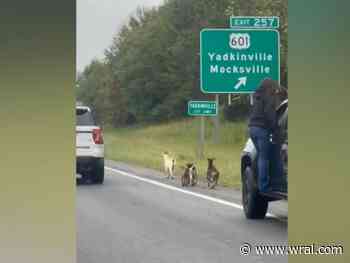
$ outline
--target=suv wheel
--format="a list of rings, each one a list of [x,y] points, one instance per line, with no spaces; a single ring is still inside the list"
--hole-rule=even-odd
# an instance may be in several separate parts
[[[245,216],[249,219],[263,219],[266,214],[268,206],[268,201],[263,197],[259,194],[257,186],[254,179],[254,175],[252,170],[250,166],[246,167],[242,176],[242,197]]]
[[[91,175],[93,182],[99,184],[103,184],[104,180],[104,159],[97,159],[94,168]]]

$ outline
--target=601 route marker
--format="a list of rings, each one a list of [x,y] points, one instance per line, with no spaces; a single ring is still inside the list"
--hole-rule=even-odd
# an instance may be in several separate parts
[[[216,101],[189,101],[188,104],[188,115],[191,116],[216,116],[217,114],[217,105]]]
[[[203,29],[200,34],[200,86],[203,93],[253,93],[264,78],[270,78],[278,82],[280,81],[280,40],[278,31],[271,29]]]

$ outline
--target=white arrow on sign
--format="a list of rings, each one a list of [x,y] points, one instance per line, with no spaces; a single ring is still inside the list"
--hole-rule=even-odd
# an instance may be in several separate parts
[[[245,86],[247,81],[247,77],[242,77],[237,79],[239,80],[238,82],[235,86],[234,88],[235,90],[239,89],[242,85]]]

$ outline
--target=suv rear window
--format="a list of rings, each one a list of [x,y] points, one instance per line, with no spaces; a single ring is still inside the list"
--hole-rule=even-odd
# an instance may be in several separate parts
[[[76,125],[79,126],[94,126],[95,124],[95,122],[91,113],[86,109],[76,109]]]

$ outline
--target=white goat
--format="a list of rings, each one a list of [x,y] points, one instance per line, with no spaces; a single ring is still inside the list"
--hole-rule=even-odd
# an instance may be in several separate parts
[[[168,152],[163,152],[164,167],[165,171],[168,176],[167,175],[168,180],[169,178],[174,179],[174,176],[175,168],[176,161],[175,157],[171,156]]]

